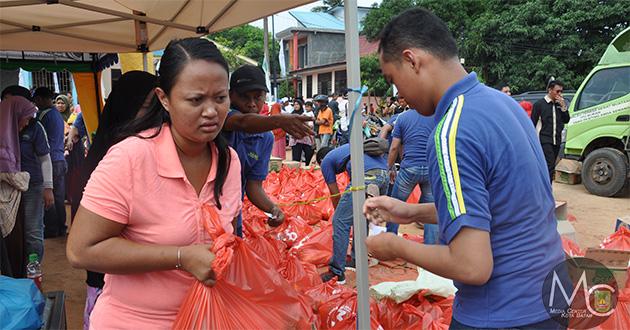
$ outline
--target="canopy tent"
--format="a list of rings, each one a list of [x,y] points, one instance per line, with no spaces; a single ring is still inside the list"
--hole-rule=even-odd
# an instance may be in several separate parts
[[[72,51],[91,52],[146,52],[164,48],[171,39],[207,34],[247,23],[315,1],[311,0],[160,0],[153,1],[139,0],[0,0],[0,50]],[[352,192],[356,244],[358,305],[357,326],[360,330],[370,327],[367,255],[364,243],[367,233],[365,222],[361,210],[365,197],[364,191],[357,189]],[[346,62],[348,66],[348,86],[357,90],[360,86],[357,0],[345,0]],[[355,110],[351,136],[351,153],[352,183],[354,187],[363,187],[363,149],[361,127],[361,113]],[[349,93],[349,104],[354,104],[359,97],[358,93]]]
[[[275,0],[271,1],[251,0],[187,0],[175,1],[113,0],[0,0],[0,50],[67,51],[100,52],[129,52],[157,50],[164,48],[171,39],[207,34],[243,24],[314,1],[312,0]]]

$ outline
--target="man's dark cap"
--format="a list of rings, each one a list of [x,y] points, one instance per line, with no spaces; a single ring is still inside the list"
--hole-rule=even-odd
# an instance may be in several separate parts
[[[265,76],[263,70],[256,66],[252,65],[243,65],[233,72],[230,79],[230,91],[234,90],[235,91],[240,94],[256,90],[263,90],[268,93]]]

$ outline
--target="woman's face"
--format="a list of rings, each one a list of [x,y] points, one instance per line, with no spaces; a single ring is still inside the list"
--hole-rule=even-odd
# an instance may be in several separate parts
[[[30,121],[33,117],[34,116],[24,116],[26,117],[22,117],[18,122],[18,129],[20,132],[26,127],[27,127]]]
[[[60,99],[56,101],[56,107],[58,110],[58,111],[62,113],[66,111],[67,110],[66,103]]]
[[[301,108],[301,106],[299,102],[296,102],[293,104],[294,110],[295,111],[303,110]]]
[[[203,60],[191,60],[181,70],[168,96],[161,88],[156,88],[155,92],[165,109],[169,112],[172,124],[170,129],[181,138],[190,143],[206,143],[213,140],[220,133],[228,112],[230,102],[228,92],[228,73],[221,65]]]

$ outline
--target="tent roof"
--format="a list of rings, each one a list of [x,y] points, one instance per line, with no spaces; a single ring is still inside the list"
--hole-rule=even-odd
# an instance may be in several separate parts
[[[0,0],[0,50],[72,51],[79,52],[135,52],[141,50],[151,51],[164,48],[171,39],[207,34],[243,24],[314,1],[310,0],[157,0],[153,1],[139,0]]]

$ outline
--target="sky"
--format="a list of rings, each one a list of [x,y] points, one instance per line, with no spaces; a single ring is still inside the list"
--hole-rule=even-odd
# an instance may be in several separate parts
[[[279,32],[288,28],[296,26],[297,22],[287,11],[274,15],[275,33]],[[291,9],[297,11],[310,11],[314,7],[323,5],[322,1],[318,1],[303,6]],[[358,6],[370,7],[374,3],[380,3],[382,0],[357,0]],[[263,28],[263,21],[262,19],[251,23],[251,25],[261,28]],[[272,28],[271,23],[271,18],[269,18],[269,27],[270,33]]]

